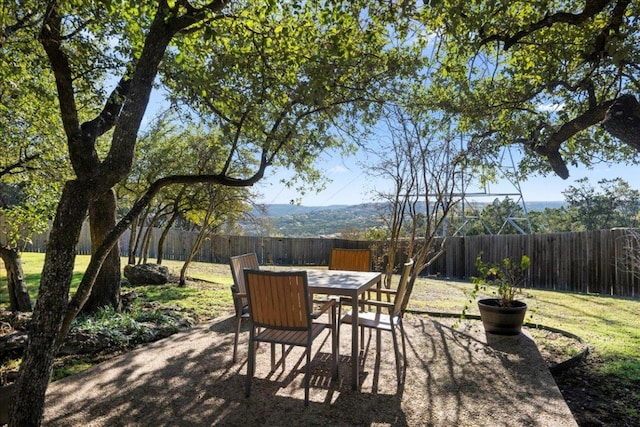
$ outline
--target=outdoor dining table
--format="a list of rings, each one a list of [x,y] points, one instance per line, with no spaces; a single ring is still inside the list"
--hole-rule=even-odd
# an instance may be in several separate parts
[[[309,291],[314,294],[321,294],[341,296],[346,296],[351,298],[352,310],[352,358],[351,362],[352,366],[352,389],[359,390],[359,346],[358,319],[359,306],[358,301],[359,297],[368,289],[375,285],[381,285],[382,274],[377,272],[366,272],[335,270],[307,270],[307,274]]]

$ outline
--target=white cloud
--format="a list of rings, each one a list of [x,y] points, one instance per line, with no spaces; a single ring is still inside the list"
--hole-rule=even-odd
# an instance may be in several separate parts
[[[332,167],[328,170],[328,171],[335,174],[338,174],[347,173],[351,171],[342,165],[336,165]]]
[[[555,112],[560,111],[564,109],[564,103],[552,103],[548,104],[542,104],[538,105],[538,110],[541,111],[545,112],[546,111],[551,112]]]

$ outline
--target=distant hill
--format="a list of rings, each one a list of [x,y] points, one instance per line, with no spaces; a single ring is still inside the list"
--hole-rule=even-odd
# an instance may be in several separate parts
[[[528,211],[542,211],[547,208],[556,209],[560,208],[568,204],[564,201],[542,201],[526,202],[525,200],[526,207]]]
[[[353,205],[340,205],[318,206],[305,206],[290,204],[270,204],[266,205],[267,211],[267,215],[271,217],[279,217],[311,213],[321,210],[338,210],[351,207]]]
[[[316,206],[303,206],[284,204],[271,204],[265,206],[266,214],[257,210],[253,212],[254,221],[250,223],[240,224],[246,235],[279,235],[287,237],[316,237],[321,236],[330,237],[350,229],[360,230],[380,226],[382,222],[382,211],[380,205],[372,204]]]
[[[286,237],[332,237],[349,230],[361,230],[384,225],[382,217],[384,213],[382,204],[371,204],[347,205],[312,206],[305,206],[286,204],[270,204],[265,206],[267,215],[257,210],[253,212],[254,222],[240,224],[246,235],[278,235]],[[551,201],[547,202],[526,202],[527,211],[541,211],[547,208],[559,208],[567,204],[561,201]]]

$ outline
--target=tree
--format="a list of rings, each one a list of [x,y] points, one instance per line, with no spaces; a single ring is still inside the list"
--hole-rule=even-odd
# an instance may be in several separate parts
[[[185,117],[172,113],[159,117],[141,137],[138,144],[138,158],[127,181],[118,186],[118,194],[128,202],[127,208],[131,207],[137,195],[158,179],[168,174],[191,174],[200,175],[214,173],[222,167],[225,159],[219,157],[226,151],[220,147],[221,136],[200,128]],[[222,203],[223,199],[218,199],[221,203],[211,206],[210,191],[202,186],[184,185],[165,188],[155,196],[138,222],[131,227],[131,239],[135,241],[131,247],[131,251],[138,251],[139,262],[147,262],[150,241],[153,227],[159,227],[163,229],[157,244],[157,263],[161,265],[163,258],[163,245],[170,230],[177,222],[183,227],[188,226],[199,228],[203,214],[211,209],[216,217],[230,218],[251,209],[250,203]],[[228,193],[237,195],[238,200],[251,198],[252,192],[246,188],[232,188]],[[256,167],[256,163],[246,163],[243,170],[235,170],[238,174],[251,173],[251,167]],[[135,263],[135,256],[130,256],[130,263]],[[182,127],[177,127],[175,123],[180,123]]]
[[[197,224],[199,231],[195,241],[181,269],[179,282],[180,286],[186,286],[186,273],[191,262],[201,247],[206,238],[216,234],[219,229],[227,222],[232,223],[236,221],[238,217],[247,206],[243,203],[246,194],[238,189],[231,188],[220,186],[209,186],[203,189],[208,201],[208,205],[206,211],[201,211],[191,210],[186,218]]]
[[[414,264],[406,293],[410,294],[417,277],[443,253],[446,236],[442,233],[449,215],[460,200],[460,189],[465,187],[463,173],[465,153],[461,152],[455,139],[439,124],[447,121],[431,116],[429,111],[417,102],[401,106],[388,104],[385,119],[390,141],[389,145],[383,147],[377,152],[380,160],[375,169],[390,185],[390,191],[379,192],[378,198],[386,202],[381,205],[389,210],[383,214],[388,230],[385,266],[385,287],[391,286],[391,276],[403,256],[414,259]],[[405,254],[398,253],[403,239],[408,241]]]
[[[470,224],[466,231],[465,235],[500,234],[519,234],[530,231],[528,225],[524,223],[525,215],[524,208],[509,197],[502,199],[496,198],[491,203],[484,206],[477,214],[477,221]]]
[[[566,207],[562,207],[558,208],[546,208],[542,211],[529,211],[530,218],[533,230],[536,233],[554,233],[561,232],[582,231],[581,225],[574,223],[574,218],[577,218],[577,215],[573,214],[571,210]]]
[[[33,51],[41,58],[46,58],[55,82],[61,122],[74,178],[64,182],[51,229],[39,291],[10,414],[10,425],[31,426],[41,424],[45,394],[56,350],[69,328],[72,320],[86,302],[102,266],[116,244],[119,236],[162,188],[171,185],[204,183],[235,187],[250,186],[262,178],[269,165],[289,165],[313,178],[312,158],[324,149],[344,143],[338,134],[328,135],[343,124],[353,124],[375,112],[370,102],[388,82],[407,70],[403,52],[388,41],[400,33],[391,29],[398,21],[388,5],[372,5],[367,2],[238,2],[230,6],[224,1],[81,1],[13,2],[6,5],[5,28],[29,15],[36,25],[23,28],[21,38],[39,40],[43,50]],[[213,129],[220,129],[226,159],[220,171],[206,175],[168,175],[154,182],[117,224],[103,227],[76,295],[67,300],[79,233],[90,206],[116,210],[109,197],[115,185],[128,177],[135,157],[137,139],[154,84],[162,84],[175,100],[183,103]],[[257,162],[250,174],[236,174],[237,165]],[[112,90],[105,90],[106,77],[116,82]]]
[[[588,167],[601,160],[636,163],[640,146],[640,109],[635,97],[639,90],[640,72],[640,34],[636,29],[640,3],[626,0],[589,0],[579,3],[542,1],[538,2],[519,1],[461,2],[445,0],[433,3],[433,7],[423,9],[421,21],[427,23],[435,36],[430,45],[434,61],[440,65],[433,68],[431,89],[432,101],[441,108],[457,113],[461,128],[475,133],[475,144],[489,152],[510,144],[521,144],[527,153],[520,166],[525,170],[539,172],[553,171],[563,179],[569,176],[568,164],[582,163]]]
[[[0,15],[0,139],[2,146],[0,160],[0,255],[7,273],[7,284],[10,306],[12,311],[32,311],[32,305],[22,271],[21,252],[33,234],[44,231],[54,211],[56,198],[60,189],[58,183],[69,171],[62,151],[61,134],[56,130],[55,87],[51,78],[33,78],[42,75],[46,62],[36,53],[38,46],[37,40],[19,38],[20,33],[34,25],[34,16],[26,11],[17,15],[15,20],[4,17],[7,9],[3,6]]]
[[[602,179],[598,181],[600,190],[595,189],[589,182],[588,178],[583,178],[576,181],[579,186],[569,186],[563,193],[568,204],[568,209],[572,216],[573,221],[579,223],[587,230],[608,229],[618,227],[634,228],[640,226],[640,191],[631,189],[628,183],[620,178],[610,179]]]

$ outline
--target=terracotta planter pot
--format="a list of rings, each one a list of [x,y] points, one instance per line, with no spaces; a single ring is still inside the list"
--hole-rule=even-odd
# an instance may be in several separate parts
[[[500,307],[498,299],[483,299],[478,301],[478,305],[482,322],[486,332],[501,335],[517,335],[521,332],[521,328],[523,323],[527,308],[526,303],[519,301],[514,301],[514,307]]]

